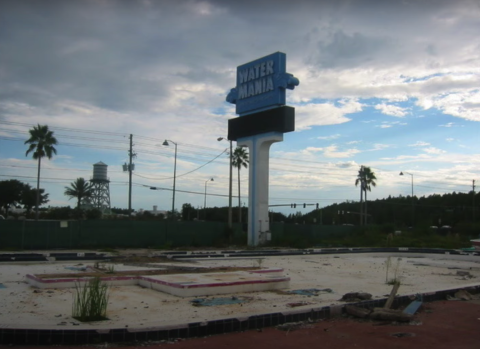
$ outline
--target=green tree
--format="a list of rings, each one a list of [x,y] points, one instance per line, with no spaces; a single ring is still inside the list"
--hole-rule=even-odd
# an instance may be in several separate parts
[[[24,190],[22,191],[21,200],[21,204],[25,207],[27,216],[30,215],[31,209],[36,205],[37,201],[37,189],[32,188],[32,187],[28,184],[24,186]],[[39,205],[41,205],[45,204],[49,202],[49,193],[45,194],[45,193],[44,189],[40,189],[39,198]]]
[[[37,185],[36,210],[36,220],[38,220],[38,216],[40,201],[40,179],[41,159],[44,157],[51,159],[53,155],[57,153],[56,149],[54,146],[58,144],[57,140],[54,136],[52,131],[50,131],[47,125],[38,125],[29,130],[30,138],[23,143],[26,144],[30,144],[25,154],[27,157],[29,153],[32,153],[32,158],[38,161]]]
[[[197,217],[196,210],[190,203],[184,203],[182,206],[181,214],[182,220],[186,221],[190,221]]]
[[[70,187],[65,187],[64,195],[68,196],[70,200],[72,198],[77,198],[77,209],[80,209],[80,206],[82,199],[91,198],[94,192],[92,184],[88,182],[83,178],[80,177],[70,184]]]
[[[5,210],[5,215],[8,216],[8,211],[11,205],[15,205],[21,202],[22,196],[23,191],[26,185],[18,180],[8,180],[4,181],[0,181],[0,207]]]
[[[241,224],[242,220],[242,208],[241,203],[240,172],[242,167],[247,168],[248,168],[249,160],[249,155],[246,150],[242,147],[236,147],[233,153],[232,160],[232,164],[238,171],[238,197],[239,217],[239,221]]]

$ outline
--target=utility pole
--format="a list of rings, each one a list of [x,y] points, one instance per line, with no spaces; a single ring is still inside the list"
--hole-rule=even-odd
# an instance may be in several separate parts
[[[229,199],[228,220],[228,225],[231,230],[232,228],[232,224],[233,220],[232,215],[232,175],[233,165],[232,160],[233,162],[232,144],[232,140],[228,141],[230,142],[229,162]]]
[[[132,189],[132,168],[133,148],[133,136],[134,135],[130,134],[130,140],[129,159],[129,164],[128,168],[129,172],[129,200],[128,204],[129,216],[130,217],[132,213],[131,207]]]
[[[472,216],[473,224],[475,221],[475,180],[472,180],[472,192],[473,196],[472,201]]]

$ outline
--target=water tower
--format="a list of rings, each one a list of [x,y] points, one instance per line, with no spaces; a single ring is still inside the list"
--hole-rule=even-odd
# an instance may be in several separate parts
[[[107,174],[107,167],[109,166],[102,162],[99,162],[93,165],[93,176],[90,181],[93,186],[93,194],[91,200],[91,202],[94,208],[98,209],[104,213],[110,213],[110,203],[109,180]]]

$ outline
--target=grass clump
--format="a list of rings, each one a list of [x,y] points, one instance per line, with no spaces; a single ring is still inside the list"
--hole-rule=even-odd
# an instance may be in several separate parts
[[[75,287],[76,288],[74,296],[72,311],[72,317],[83,322],[107,320],[106,314],[109,296],[108,288],[108,284],[102,284],[100,278],[95,277],[82,287],[78,282]]]

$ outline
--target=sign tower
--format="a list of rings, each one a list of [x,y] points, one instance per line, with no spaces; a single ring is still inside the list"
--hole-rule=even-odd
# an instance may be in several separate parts
[[[249,148],[249,194],[248,227],[248,245],[256,246],[269,240],[268,192],[269,188],[269,153],[270,147],[273,143],[283,141],[283,133],[295,131],[295,109],[286,105],[286,89],[293,89],[299,85],[299,80],[292,75],[286,72],[286,54],[277,52],[237,67],[236,87],[231,89],[226,98],[227,101],[236,105],[236,112],[239,117],[228,120],[228,139],[236,141],[238,146],[245,146]]]

